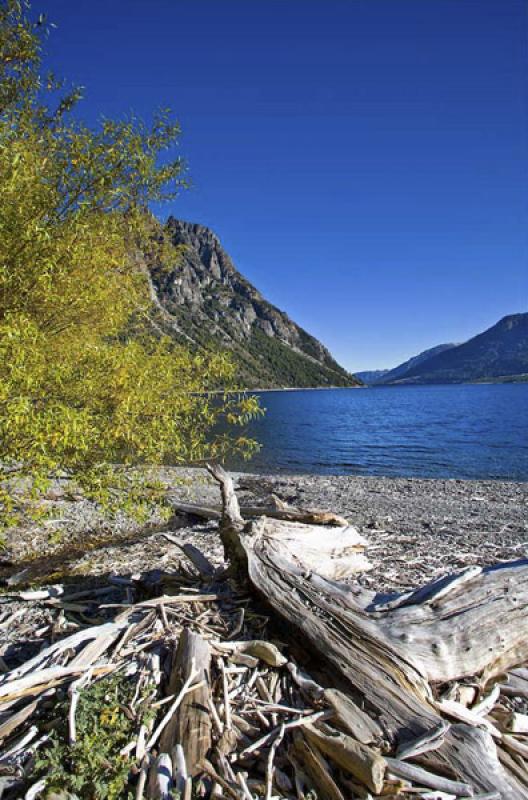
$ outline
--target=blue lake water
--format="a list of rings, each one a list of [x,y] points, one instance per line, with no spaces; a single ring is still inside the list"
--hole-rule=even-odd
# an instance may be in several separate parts
[[[466,385],[379,387],[359,389],[277,391],[261,393],[261,401],[267,412],[264,418],[251,424],[249,431],[262,445],[261,451],[249,463],[233,465],[246,470],[389,476],[528,480],[528,384]]]

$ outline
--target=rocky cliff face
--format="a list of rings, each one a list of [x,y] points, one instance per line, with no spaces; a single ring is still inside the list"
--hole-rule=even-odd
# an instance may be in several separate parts
[[[353,386],[360,382],[336,363],[329,352],[320,342],[297,325],[284,313],[265,300],[258,290],[239,273],[215,234],[204,226],[181,221],[170,217],[164,230],[178,251],[173,270],[168,272],[152,271],[155,289],[163,311],[164,325],[175,336],[199,346],[220,345],[231,349],[240,368],[240,379],[247,387],[304,386]]]

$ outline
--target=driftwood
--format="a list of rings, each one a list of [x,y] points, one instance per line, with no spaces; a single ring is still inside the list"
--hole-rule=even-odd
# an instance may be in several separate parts
[[[335,763],[349,772],[370,790],[377,794],[382,791],[387,765],[385,759],[370,748],[358,742],[352,737],[343,733],[338,733],[334,730],[326,730],[311,724],[304,728],[309,742],[314,745]]]
[[[114,673],[126,688],[128,699],[120,710],[130,721],[130,737],[118,754],[131,767],[125,794],[140,800],[173,796],[254,800],[296,800],[310,795],[319,800],[376,799],[450,800],[473,797],[482,800],[521,800],[528,797],[528,666],[525,564],[506,564],[490,570],[468,569],[411,592],[388,596],[365,590],[355,578],[368,567],[365,540],[338,515],[293,509],[277,501],[248,519],[240,512],[231,479],[222,470],[214,468],[224,498],[220,531],[230,570],[212,564],[197,548],[169,539],[184,551],[189,562],[168,573],[110,577],[103,586],[55,587],[1,597],[3,623],[28,629],[32,639],[44,637],[42,649],[23,663],[4,664],[0,676],[0,797],[10,800],[21,797],[52,798],[43,776],[34,772],[35,756],[47,748],[60,710],[64,742],[80,742],[80,705],[90,686]],[[44,608],[54,621],[38,633],[24,622],[26,612]],[[281,625],[273,626],[262,599]]]
[[[335,689],[328,689],[324,691],[324,698],[334,710],[336,718],[346,731],[352,734],[357,740],[363,744],[370,744],[381,741],[383,737],[383,732],[380,726],[367,714],[354,703],[347,695],[340,691]]]
[[[176,537],[164,531],[162,535],[165,539],[179,547],[182,551],[192,563],[202,577],[205,579],[213,578],[215,574],[215,567],[203,553],[196,547],[189,543],[181,544]]]
[[[171,754],[174,766],[178,763],[178,757],[172,752],[180,746],[183,750],[184,761],[189,775],[193,776],[197,772],[199,763],[205,758],[211,746],[211,720],[209,711],[210,697],[210,672],[211,652],[209,644],[198,634],[186,629],[180,638],[168,687],[168,695],[177,694],[187,679],[193,676],[202,684],[185,696],[178,710],[161,735],[159,744],[161,751]]]
[[[293,743],[290,752],[290,757],[294,759],[294,764],[303,771],[305,772],[311,784],[316,791],[318,796],[332,800],[344,800],[343,794],[331,776],[328,765],[316,748],[312,749],[300,731],[293,734]]]
[[[170,756],[166,753],[161,753],[151,767],[148,780],[147,795],[151,800],[169,800],[173,795],[171,790],[173,785],[172,776],[172,762]]]
[[[346,524],[346,520],[337,514],[319,509],[300,509],[276,500],[273,506],[243,506],[239,508],[239,512],[242,517],[247,519],[264,516],[280,520],[320,525],[341,525]],[[210,520],[222,520],[222,507],[210,506],[173,501],[171,507],[173,511],[195,516]]]
[[[405,595],[378,599],[359,587],[336,583],[361,569],[363,543],[352,528],[318,530],[319,558],[314,558],[316,531],[313,525],[298,525],[292,532],[292,524],[265,516],[246,524],[241,516],[231,479],[219,466],[209,469],[220,483],[224,507],[221,531],[225,551],[240,580],[249,580],[250,585],[282,619],[295,629],[327,665],[349,685],[351,697],[360,697],[394,748],[439,729],[446,717],[453,722],[453,706],[436,700],[437,688],[447,682],[471,676],[483,691],[505,671],[528,660],[528,562],[500,564],[493,568],[467,570]],[[503,800],[521,800],[528,797],[528,781],[520,778],[524,770],[500,743],[495,743],[489,731],[495,727],[473,712],[465,724],[453,724],[434,753],[421,755],[424,774],[429,759],[453,777],[432,787],[458,794],[498,791]],[[336,744],[333,753],[320,730],[309,739],[338,764],[344,767],[345,749]],[[383,779],[381,768],[378,774],[356,776],[377,792]],[[410,771],[393,760],[392,773]],[[305,535],[308,548],[302,548]]]

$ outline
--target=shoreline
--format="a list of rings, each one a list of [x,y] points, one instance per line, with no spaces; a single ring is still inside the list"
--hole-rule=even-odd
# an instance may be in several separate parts
[[[266,466],[256,469],[254,465],[248,464],[248,470],[243,469],[239,463],[231,467],[226,467],[233,475],[269,478],[277,479],[286,478],[303,480],[316,478],[325,479],[347,479],[393,481],[414,481],[435,483],[440,482],[463,483],[488,483],[492,485],[497,483],[526,485],[528,488],[528,477],[522,478],[495,476],[461,477],[435,476],[399,475],[379,475],[363,473],[326,472],[311,472],[295,470],[277,469],[273,470]]]
[[[295,387],[259,388],[252,389],[246,388],[239,390],[245,393],[259,393],[309,391],[343,390],[356,389],[383,389],[406,388],[439,387],[470,386],[511,385],[523,385],[528,383],[528,377],[521,376],[521,379],[514,379],[518,376],[513,376],[509,379],[506,375],[503,379],[480,379],[472,381],[465,381],[449,383],[413,383],[367,384],[348,386]]]
[[[365,384],[361,385],[345,386],[294,387],[264,388],[249,389],[247,388],[240,390],[245,393],[258,393],[258,394],[274,392],[286,392],[309,391],[345,390],[352,389],[359,389],[372,388]]]
[[[359,578],[362,585],[381,591],[402,591],[473,564],[490,565],[498,561],[528,558],[528,483],[510,481],[421,478],[388,478],[361,476],[293,475],[232,471],[241,505],[265,506],[273,495],[294,506],[329,510],[344,516],[369,542],[368,555],[374,569]],[[182,557],[178,547],[167,543],[160,531],[169,531],[182,544],[189,543],[198,547],[216,563],[221,565],[223,557],[217,524],[178,514],[167,523],[155,515],[143,526],[123,515],[106,519],[90,501],[69,499],[57,491],[47,504],[52,517],[60,521],[54,526],[29,523],[9,533],[0,573],[3,579],[28,567],[28,579],[55,582],[65,575],[68,579],[117,573],[126,574],[167,567]],[[170,497],[176,502],[220,505],[218,486],[202,468],[163,468],[159,477],[170,485]]]

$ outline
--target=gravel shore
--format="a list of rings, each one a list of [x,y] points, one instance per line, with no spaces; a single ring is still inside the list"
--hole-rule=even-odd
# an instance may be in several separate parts
[[[305,475],[284,477],[258,476],[242,476],[239,482],[262,494],[272,491],[293,504],[306,507],[315,506],[336,511],[344,516],[364,534],[370,543],[367,554],[374,568],[361,579],[364,584],[380,590],[399,591],[413,587],[451,571],[473,564],[488,565],[501,560],[514,560],[528,557],[528,483],[335,476],[317,476]]]
[[[434,480],[302,475],[258,475],[237,473],[235,477],[241,504],[264,505],[272,493],[291,504],[305,508],[321,508],[342,514],[371,542],[367,552],[374,568],[360,579],[366,585],[379,590],[400,591],[474,563],[485,565],[501,560],[514,560],[528,557],[528,483],[487,481]],[[223,559],[216,525],[178,514],[167,524],[154,517],[143,528],[125,517],[108,520],[87,500],[71,500],[57,492],[47,500],[52,519],[39,526],[33,524],[12,532],[1,565],[0,575],[4,580],[14,573],[27,569],[26,580],[61,579],[114,573],[125,574],[155,568],[170,569],[170,565],[182,557],[179,548],[168,543],[159,532],[168,529],[181,543],[192,542],[219,564]],[[173,485],[173,497],[182,501],[211,505],[219,503],[219,489],[205,471],[194,469],[164,469],[163,477]]]
[[[366,551],[373,568],[357,578],[365,587],[381,591],[403,591],[474,563],[488,565],[500,561],[528,558],[528,483],[478,481],[398,479],[340,476],[287,476],[234,474],[241,505],[265,505],[272,494],[295,506],[332,510],[346,517],[371,543]],[[52,605],[17,600],[16,591],[25,586],[67,584],[82,591],[88,586],[106,582],[110,575],[144,574],[152,570],[173,571],[187,561],[180,548],[161,535],[166,530],[181,544],[193,543],[218,565],[224,563],[217,522],[205,522],[196,517],[176,513],[168,523],[154,516],[143,527],[124,515],[108,519],[87,499],[69,497],[58,485],[47,495],[48,519],[40,523],[29,523],[9,533],[6,550],[0,553],[0,583],[8,596],[0,599],[0,626],[4,635],[0,650],[0,664],[10,668],[36,653],[42,644],[39,630],[62,630]],[[218,506],[220,499],[218,486],[203,470],[173,469],[162,472],[175,501]]]

